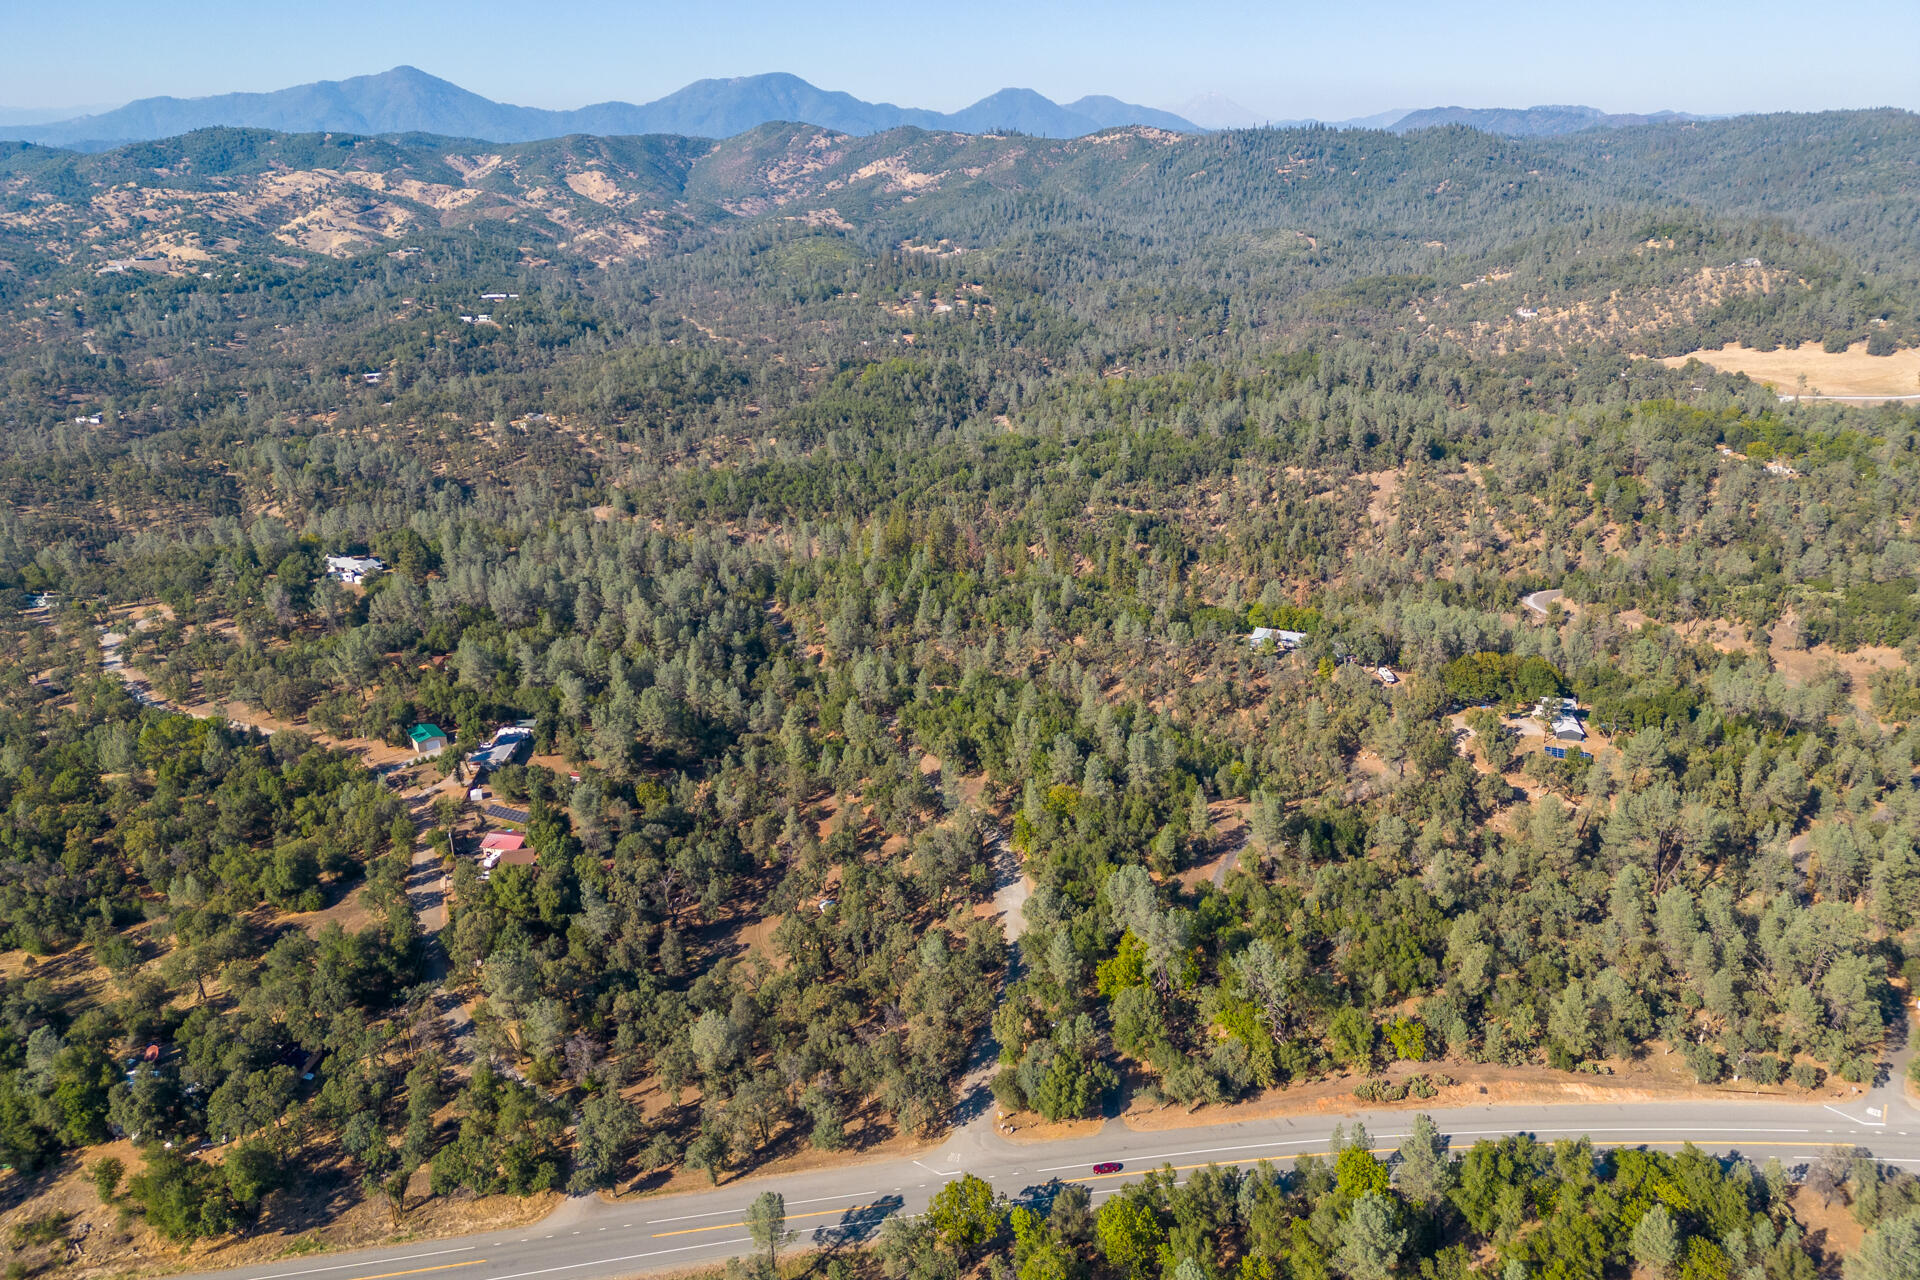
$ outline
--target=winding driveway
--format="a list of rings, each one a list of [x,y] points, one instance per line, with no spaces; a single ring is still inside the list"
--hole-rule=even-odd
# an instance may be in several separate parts
[[[1527,609],[1544,618],[1549,614],[1548,606],[1564,598],[1564,590],[1555,588],[1536,591],[1524,597],[1522,603]]]

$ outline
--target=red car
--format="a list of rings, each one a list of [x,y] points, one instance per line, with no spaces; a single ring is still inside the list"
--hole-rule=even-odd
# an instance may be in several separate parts
[[[1096,1175],[1105,1175],[1119,1173],[1124,1166],[1119,1162],[1109,1162],[1098,1163],[1092,1166],[1092,1173]]]

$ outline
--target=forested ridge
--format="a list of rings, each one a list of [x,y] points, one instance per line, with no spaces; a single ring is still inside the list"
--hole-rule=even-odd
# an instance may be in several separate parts
[[[99,1194],[172,1241],[265,1231],[313,1171],[402,1220],[422,1199],[653,1188],[932,1137],[972,1106],[1039,1124],[1160,1108],[1259,1105],[1332,1082],[1371,1103],[1432,1097],[1458,1081],[1653,1075],[1671,1090],[1741,1087],[1821,1099],[1883,1073],[1920,966],[1918,407],[1789,401],[1745,377],[1650,359],[1728,343],[1903,354],[1920,342],[1911,114],[1750,118],[1517,142],[1453,128],[1407,134],[1264,129],[1189,138],[1128,129],[1073,141],[767,126],[731,141],[577,138],[509,147],[217,130],[86,157],[24,146],[0,156],[0,806],[0,1152],[24,1198],[120,1138],[147,1153]],[[1101,1207],[974,1206],[972,1227],[896,1226],[873,1265],[1011,1263],[1025,1276],[1627,1275],[1802,1277],[1814,1264],[1781,1174],[1708,1159],[1501,1144],[1378,1161],[1362,1138],[1332,1164],[1146,1183]],[[1904,1219],[1909,1184],[1847,1158],[1828,1173],[1863,1221]],[[529,727],[531,755],[490,775],[487,817],[461,757],[509,724]],[[1549,754],[1536,703],[1574,699],[1587,744]],[[510,825],[531,855],[483,866],[478,839]],[[436,761],[405,758],[415,725],[453,736]],[[992,902],[1029,885],[1012,948]],[[326,562],[370,554],[384,571],[349,585]],[[1297,651],[1247,641],[1254,626],[1301,633]]]

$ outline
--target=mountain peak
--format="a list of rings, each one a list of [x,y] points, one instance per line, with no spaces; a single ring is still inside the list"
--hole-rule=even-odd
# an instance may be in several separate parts
[[[1207,129],[1236,129],[1256,127],[1263,121],[1251,111],[1221,93],[1209,91],[1195,96],[1168,110]]]

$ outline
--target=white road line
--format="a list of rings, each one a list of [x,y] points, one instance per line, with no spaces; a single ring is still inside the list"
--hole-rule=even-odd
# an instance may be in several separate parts
[[[528,1277],[544,1275],[586,1267],[601,1266],[705,1248],[714,1248],[750,1242],[751,1237],[717,1241],[711,1241],[635,1254],[606,1258],[495,1277],[490,1280],[524,1280]]]
[[[456,1248],[404,1255],[363,1262],[353,1262],[289,1272],[277,1272],[261,1276],[258,1280],[287,1280],[291,1277],[303,1276],[345,1269],[352,1269],[370,1266],[379,1266],[394,1262],[474,1251],[478,1246],[465,1246]]]
[[[850,1199],[863,1199],[875,1193],[863,1191],[835,1195],[785,1201],[789,1205],[817,1203],[833,1200]]]
[[[657,1225],[697,1219],[707,1217],[734,1214],[744,1215],[747,1211],[745,1206],[684,1215],[662,1219],[648,1221],[646,1225]],[[797,1201],[793,1203],[804,1203]]]
[[[1597,1128],[1574,1126],[1562,1130],[1540,1127],[1530,1132],[1561,1132],[1587,1134],[1615,1133],[1632,1135],[1666,1133],[1753,1135],[1764,1134],[1804,1134],[1812,1131],[1804,1128],[1762,1128],[1745,1126],[1718,1128],[1693,1126]],[[1329,1135],[1302,1139],[1280,1140],[1198,1149],[1191,1149],[1127,1157],[1136,1162],[1157,1161],[1189,1156],[1306,1145],[1325,1145],[1331,1140]],[[1517,1131],[1513,1129],[1490,1129],[1481,1131],[1461,1130],[1453,1132],[1450,1137],[1507,1136]],[[1105,1159],[1036,1169],[1040,1173],[1056,1172],[1089,1167]],[[1402,1134],[1381,1134],[1378,1138],[1400,1138]]]
[[[1824,1109],[1851,1122],[1862,1126],[1884,1128],[1886,1122],[1859,1119],[1826,1104],[1822,1104]]]

